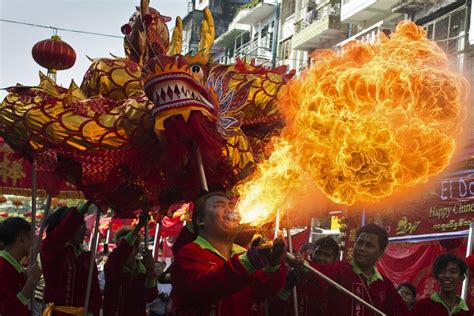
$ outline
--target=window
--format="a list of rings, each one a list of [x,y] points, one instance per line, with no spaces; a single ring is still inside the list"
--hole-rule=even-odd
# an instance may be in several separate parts
[[[460,8],[424,25],[427,32],[427,38],[436,42],[450,57],[450,58],[461,71],[464,67],[464,59],[466,47],[466,36],[467,32],[466,25],[467,14],[466,5]]]
[[[282,0],[281,13],[281,18],[283,21],[287,19],[287,18],[295,13],[296,1],[297,0]]]
[[[281,41],[279,55],[281,59],[288,59],[290,58],[291,50],[291,38],[289,38],[282,42]]]

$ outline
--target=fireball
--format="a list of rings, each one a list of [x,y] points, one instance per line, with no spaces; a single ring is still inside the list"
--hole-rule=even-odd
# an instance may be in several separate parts
[[[389,39],[381,34],[376,44],[371,45],[359,42],[350,42],[338,52],[327,50],[318,51],[312,56],[314,62],[310,69],[286,86],[279,95],[278,104],[286,119],[287,124],[279,138],[273,141],[273,152],[248,181],[237,188],[241,198],[238,207],[242,215],[242,222],[257,225],[270,221],[274,218],[276,210],[288,210],[294,205],[301,194],[311,193],[311,188],[315,187],[333,202],[350,206],[360,202],[377,202],[391,195],[397,189],[427,182],[429,178],[442,172],[447,166],[454,152],[456,139],[461,130],[463,107],[468,95],[468,83],[462,76],[450,70],[447,56],[435,43],[428,40],[424,29],[410,22],[401,22]]]

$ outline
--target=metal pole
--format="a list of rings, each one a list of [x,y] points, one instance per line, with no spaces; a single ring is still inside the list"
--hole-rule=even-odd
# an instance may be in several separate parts
[[[350,291],[345,288],[321,272],[310,266],[309,264],[305,262],[303,267],[309,272],[316,275],[324,280],[333,286],[340,291],[356,300],[381,316],[386,316],[386,314],[364,300]],[[289,253],[287,253],[286,258],[292,261],[296,260],[295,259],[295,256]]]
[[[278,236],[280,221],[280,211],[281,210],[277,209],[276,219],[275,222],[274,238],[275,240]]]
[[[208,186],[204,168],[202,160],[202,158],[199,147],[196,147],[196,154],[198,165],[202,189],[208,191]]]
[[[295,316],[299,315],[298,309],[298,305],[297,292],[296,286],[294,286],[292,290],[293,301],[294,313]],[[292,253],[293,253],[293,247],[292,242],[291,229],[289,228],[287,229],[289,248],[289,252]]]
[[[275,0],[276,4],[275,8],[274,27],[273,37],[272,50],[272,68],[275,68],[276,66],[278,42],[279,31],[280,9],[280,0]]]
[[[474,231],[474,222],[471,221],[469,229],[469,233],[468,238],[466,253],[466,258],[472,254],[473,239]],[[461,296],[463,300],[466,300],[467,296],[469,279],[470,278],[466,277],[463,282]]]
[[[51,195],[48,195],[46,201],[45,209],[44,212],[43,217],[41,221],[40,228],[38,235],[38,236],[35,240],[32,251],[30,261],[30,266],[32,266],[36,261],[39,250],[40,243],[42,239],[43,233],[46,225],[46,221],[49,214],[51,203],[51,199],[52,199]],[[30,300],[31,308],[31,315],[34,316],[34,295],[33,295]],[[34,228],[34,232],[36,232],[36,228]]]
[[[149,242],[149,238],[148,225],[148,220],[145,224],[144,229],[144,247],[146,251],[150,248],[148,246]]]
[[[36,208],[37,184],[37,179],[36,168],[34,160],[33,159],[31,172],[32,182],[32,194],[31,199],[32,197],[31,204],[31,214],[32,218],[31,221],[33,229],[33,232],[36,232]]]
[[[160,229],[160,225],[158,221],[156,224],[155,231],[154,239],[153,250],[153,258],[156,260],[158,256],[157,249],[158,251],[158,238]]]
[[[91,290],[93,269],[95,262],[95,252],[97,241],[97,237],[99,230],[100,210],[101,209],[97,208],[96,218],[93,237],[91,240],[91,245],[90,250],[91,248],[90,261],[88,275],[86,291],[84,307],[84,316],[87,316],[88,307],[89,307],[90,292]]]
[[[33,237],[36,242],[42,238],[40,234],[36,240],[36,208],[37,182],[35,161],[33,160],[31,163],[31,179],[32,183],[31,206],[31,221]],[[30,258],[30,267],[36,262],[37,252],[35,247],[32,254]],[[34,314],[34,293],[30,298],[30,302],[31,314],[33,316]]]

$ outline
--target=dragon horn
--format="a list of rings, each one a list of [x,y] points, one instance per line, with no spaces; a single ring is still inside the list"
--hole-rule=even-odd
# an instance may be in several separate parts
[[[176,19],[175,27],[173,31],[171,43],[170,47],[168,50],[167,54],[170,55],[180,54],[181,53],[182,45],[182,30],[183,26],[182,23],[182,19],[178,16]]]
[[[142,17],[143,17],[148,14],[149,14],[149,0],[140,0],[140,13]]]
[[[204,50],[204,54],[207,54],[212,46],[215,38],[215,34],[214,23],[211,12],[208,8],[204,8],[204,19],[201,25],[201,28],[200,41],[198,45],[198,50],[200,51]]]

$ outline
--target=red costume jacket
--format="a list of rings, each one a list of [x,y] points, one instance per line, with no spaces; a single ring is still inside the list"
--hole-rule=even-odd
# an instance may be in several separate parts
[[[26,282],[26,278],[23,267],[10,254],[5,251],[0,251],[0,315],[5,316],[29,316],[30,312],[27,306],[27,300],[21,293],[21,291]]]
[[[399,316],[410,315],[407,307],[396,290],[392,282],[386,277],[381,275],[376,269],[373,275],[368,280],[355,263],[339,262],[323,265],[317,265],[311,262],[311,266],[322,272],[333,280],[360,297],[383,312],[388,316]],[[371,316],[375,313],[367,307],[343,293],[325,281],[316,276],[312,277],[321,289],[321,293],[325,296],[321,301],[327,306],[322,306],[322,315],[333,316]]]
[[[327,307],[327,297],[322,293],[322,289],[318,282],[314,282],[314,278],[310,273],[300,272],[299,275],[299,280],[296,287],[298,310],[298,316],[318,316],[323,315],[322,312]],[[269,315],[274,316],[294,316],[293,294],[292,290],[283,289],[279,294],[277,298],[273,299],[269,302]]]
[[[284,266],[277,267],[268,272],[261,270],[254,270],[246,256],[244,248],[234,244],[231,258],[226,261],[209,242],[199,235],[195,241],[182,247],[176,255],[171,275],[173,288],[172,295],[176,315],[196,316],[201,315],[230,316],[242,316],[263,315],[263,299],[277,294],[283,286],[285,278]]]
[[[458,304],[452,308],[451,313],[449,312],[449,308],[442,300],[437,291],[430,298],[426,298],[419,300],[421,301],[416,302],[412,310],[412,315],[415,316],[427,315],[432,316],[452,316],[450,315],[459,316],[472,316],[472,312],[470,312],[468,307],[464,301],[460,297]]]
[[[118,246],[110,255],[104,267],[105,279],[104,304],[104,316],[146,316],[146,304],[154,300],[158,295],[156,278],[150,281],[146,279],[146,269],[140,260],[137,263],[137,271],[131,271],[125,266],[128,256],[132,253],[134,240],[128,236],[120,241]]]
[[[81,249],[75,249],[67,243],[84,222],[84,216],[77,210],[72,208],[64,217],[55,229],[48,233],[46,238],[42,241],[40,252],[45,282],[45,286],[44,299],[46,303],[53,302],[57,306],[65,306],[82,307],[84,306],[87,283],[87,279],[90,261],[91,252],[86,252]],[[93,269],[91,292],[88,311],[94,315],[99,315],[101,304],[101,294],[98,279],[97,267],[95,263]],[[52,315],[59,316],[68,315],[55,311]]]

